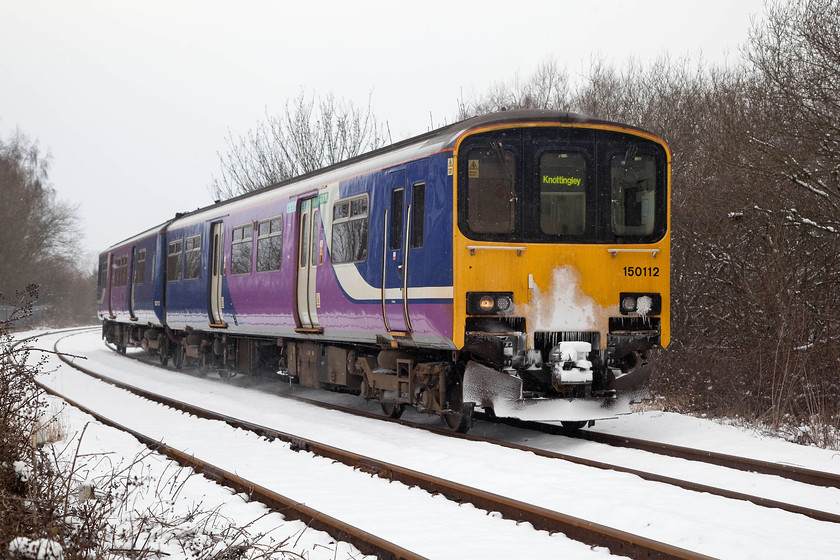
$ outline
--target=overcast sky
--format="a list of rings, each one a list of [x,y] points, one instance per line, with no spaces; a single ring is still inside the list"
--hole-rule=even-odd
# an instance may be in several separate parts
[[[351,2],[256,0],[227,1],[0,0],[0,138],[8,139],[18,127],[52,154],[51,181],[63,200],[79,205],[87,258],[114,243],[182,212],[213,203],[207,187],[218,168],[228,130],[236,137],[245,134],[267,113],[281,113],[286,100],[296,97],[302,89],[366,105],[369,95],[376,119],[388,122],[395,141],[453,120],[459,97],[483,92],[495,82],[528,77],[539,64],[553,57],[572,74],[582,74],[593,55],[603,56],[618,66],[633,57],[644,62],[665,54],[720,63],[737,60],[753,17],[763,12],[763,0],[706,0],[702,2],[655,0],[436,1],[408,2],[359,0]]]

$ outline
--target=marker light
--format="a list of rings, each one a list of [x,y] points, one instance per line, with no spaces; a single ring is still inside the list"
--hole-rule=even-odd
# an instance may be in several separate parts
[[[638,298],[636,302],[636,312],[641,315],[645,315],[649,313],[653,308],[653,299],[648,295],[643,295]]]
[[[662,311],[662,299],[661,294],[655,293],[620,293],[620,311],[622,315],[640,315],[644,316],[651,315],[659,315]]]
[[[467,292],[467,314],[472,315],[504,315],[512,312],[514,307],[513,292]]]
[[[502,313],[509,311],[512,306],[512,299],[505,295],[500,295],[496,297],[495,305],[498,311]]]

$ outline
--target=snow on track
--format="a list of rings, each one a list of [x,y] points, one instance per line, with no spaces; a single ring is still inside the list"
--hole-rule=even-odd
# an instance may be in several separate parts
[[[610,557],[607,549],[594,549],[558,534],[536,531],[527,523],[517,523],[475,508],[469,504],[458,504],[443,497],[363,473],[306,452],[292,452],[287,444],[267,441],[250,432],[233,428],[222,422],[202,420],[137,397],[66,367],[60,367],[57,372],[41,379],[43,383],[112,419],[250,480],[334,517],[341,519],[429,558],[508,558],[512,555],[535,558],[546,558],[561,554],[574,558]],[[73,353],[80,354],[80,350],[74,346]],[[320,428],[329,429],[329,421]],[[369,426],[374,428],[379,424],[373,421]],[[274,405],[282,403],[275,396]],[[127,360],[117,357],[122,365]]]
[[[327,411],[267,394],[184,375],[178,375],[126,360],[107,349],[95,333],[71,337],[59,349],[89,356],[87,365],[132,383],[238,417],[447,478],[665,542],[720,558],[834,558],[840,544],[840,526],[731,500],[687,492],[660,484],[641,481],[636,477],[584,467],[482,443],[456,441],[396,425],[351,417],[343,413]],[[418,519],[425,507],[410,501],[411,490],[395,503],[392,497],[379,500],[380,485],[346,489],[363,493],[346,495],[328,491],[321,496],[317,478],[306,503],[317,498],[326,502],[351,502],[350,519],[362,519],[364,510],[384,508],[392,524],[405,527],[406,538],[419,532]],[[300,464],[293,458],[275,457],[276,450],[261,447],[244,433],[235,433],[226,444],[231,451],[215,445],[222,460],[234,451],[247,458],[237,469],[244,477],[246,468],[274,480],[304,484],[316,470]],[[484,541],[456,526],[454,513],[433,541],[444,545],[429,557],[453,557],[456,543],[471,540],[468,556],[477,556],[476,543]],[[532,530],[503,546],[489,534],[490,550],[481,552],[483,557],[544,556],[538,552],[528,553],[531,543],[541,540]],[[182,414],[162,422],[166,441],[174,445],[175,434],[193,430],[217,441],[216,429],[188,427]],[[64,368],[49,381],[60,391],[69,386],[94,398],[101,389],[87,384]],[[684,417],[673,415],[648,415],[650,429],[660,428],[663,434],[674,433],[673,425],[685,425]],[[810,462],[836,466],[832,452],[807,450]],[[820,489],[828,497],[820,509],[836,510],[837,490]],[[636,456],[637,468],[650,469],[664,458],[648,455],[648,460]],[[744,439],[744,432],[717,430],[721,440]],[[154,406],[143,415],[163,418],[162,407]],[[679,444],[690,445],[691,431],[682,429]],[[186,440],[197,446],[199,439],[191,432]],[[565,450],[588,442],[563,443]],[[556,556],[557,537],[544,537],[551,542]],[[634,437],[646,437],[637,426]],[[768,448],[781,449],[777,442],[770,442]],[[530,434],[527,439],[553,437]],[[402,544],[377,530],[373,532]],[[576,546],[566,540],[562,546]],[[423,554],[424,550],[406,546]]]

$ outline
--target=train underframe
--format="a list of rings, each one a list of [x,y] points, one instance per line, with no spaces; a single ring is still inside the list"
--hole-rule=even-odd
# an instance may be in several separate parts
[[[428,349],[358,346],[318,341],[240,336],[222,332],[174,331],[166,327],[103,322],[103,338],[124,353],[128,347],[138,347],[159,358],[161,364],[179,368],[194,367],[204,374],[215,372],[224,379],[236,375],[273,376],[277,374],[303,386],[350,393],[378,401],[386,415],[397,419],[408,406],[439,416],[452,430],[464,432],[470,428],[475,407],[493,415],[562,422],[564,426],[576,429],[596,419],[614,416],[622,412],[614,403],[644,396],[650,371],[649,353],[658,346],[659,332],[657,319],[617,318],[611,322],[606,347],[602,349],[599,332],[562,332],[526,334],[508,321],[474,321],[468,325],[464,348],[459,352]]]

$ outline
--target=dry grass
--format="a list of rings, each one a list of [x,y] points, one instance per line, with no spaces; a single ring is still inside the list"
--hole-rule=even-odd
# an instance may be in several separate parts
[[[81,454],[80,449],[87,427],[74,434],[64,419],[62,406],[50,405],[35,383],[35,378],[43,367],[43,362],[30,363],[32,347],[25,345],[15,347],[11,334],[13,324],[0,322],[0,558],[27,560],[155,559],[174,555],[183,558],[214,560],[301,558],[299,554],[287,550],[295,544],[256,531],[255,520],[242,526],[223,515],[218,508],[191,502],[180,494],[193,471],[173,467],[159,475],[150,475],[151,465],[165,461],[149,450],[133,458],[114,458],[109,454]]]
[[[48,444],[54,444],[67,438],[67,427],[60,412],[62,408],[52,403],[49,408],[36,422],[34,432],[31,438],[31,445],[34,447],[41,447]]]

